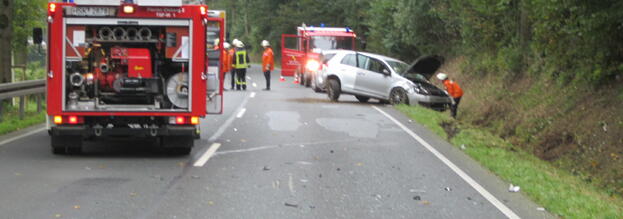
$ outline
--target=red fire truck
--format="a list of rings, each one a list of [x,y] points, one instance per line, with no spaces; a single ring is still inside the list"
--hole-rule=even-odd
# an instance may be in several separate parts
[[[304,24],[297,28],[297,34],[282,34],[282,54],[281,58],[282,70],[282,76],[294,76],[296,82],[309,87],[314,73],[322,67],[319,61],[322,50],[345,49],[354,50],[356,46],[356,33],[347,27],[308,27]]]
[[[48,45],[47,102],[48,124],[53,154],[81,153],[83,140],[101,137],[142,137],[156,139],[160,146],[170,152],[178,154],[188,154],[191,150],[194,140],[199,134],[199,121],[207,114],[220,114],[222,110],[222,74],[219,69],[218,53],[207,46],[213,44],[207,36],[218,36],[223,43],[223,18],[209,16],[206,5],[184,5],[181,0],[71,0],[63,2],[48,2]]]

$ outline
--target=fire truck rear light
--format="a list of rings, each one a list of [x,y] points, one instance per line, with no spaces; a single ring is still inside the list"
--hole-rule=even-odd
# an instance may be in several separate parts
[[[191,124],[194,125],[198,125],[199,123],[199,117],[197,117],[193,116],[192,118],[191,116]]]
[[[181,125],[185,123],[185,118],[182,116],[177,116],[175,120],[175,123],[179,125]]]
[[[68,119],[68,123],[71,124],[78,124],[78,117],[76,116],[69,116]]]
[[[207,11],[206,7],[205,6],[201,6],[200,9],[201,16],[202,15],[206,15]]]
[[[58,124],[56,125],[62,124],[63,120],[62,116],[54,116],[54,124]]]
[[[123,8],[123,12],[127,14],[135,13],[134,12],[134,7],[130,5],[125,5]]]
[[[50,3],[49,6],[49,12],[54,13],[56,10],[57,5],[54,3]]]

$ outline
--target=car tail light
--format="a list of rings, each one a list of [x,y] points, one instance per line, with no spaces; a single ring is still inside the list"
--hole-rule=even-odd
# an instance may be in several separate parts
[[[189,122],[193,125],[195,125],[199,124],[199,117],[197,117],[193,116],[192,118],[191,116],[191,121]]]
[[[311,71],[315,71],[319,70],[320,66],[320,64],[317,60],[311,59],[307,61],[306,66],[307,70]]]
[[[177,116],[175,119],[175,124],[181,125],[185,123],[185,118],[182,116]]]
[[[68,119],[68,123],[71,124],[78,124],[79,120],[78,122],[78,117],[76,116],[69,116]]]
[[[62,124],[63,120],[62,116],[54,116],[54,124],[58,124],[56,125]]]

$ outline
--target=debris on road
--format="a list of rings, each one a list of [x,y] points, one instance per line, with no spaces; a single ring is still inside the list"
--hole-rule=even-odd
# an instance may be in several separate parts
[[[60,214],[55,214],[55,218],[60,218],[63,216]]]
[[[449,187],[445,187],[444,190],[447,191],[451,191],[453,190]]]
[[[89,171],[93,169],[89,167],[87,165],[84,169]]]
[[[335,170],[339,171],[342,169],[338,168]]]
[[[212,201],[208,201],[208,205],[212,206],[213,204],[214,206],[214,202]]]
[[[334,150],[330,150],[330,153],[334,153]]]
[[[420,201],[421,199],[421,197],[416,195],[416,196],[413,197],[414,200]]]
[[[161,176],[159,175],[155,175],[151,177],[157,179],[158,179],[162,181],[163,180],[165,179]]]
[[[132,198],[133,197],[137,196],[137,193],[132,192],[129,194]]]
[[[305,183],[309,182],[308,181],[307,179],[300,179],[300,182]]]
[[[234,132],[237,132],[239,130],[237,128],[233,128]]]
[[[518,186],[516,186],[512,184],[510,184],[508,190],[510,192],[518,192],[520,191],[520,187]]]
[[[319,174],[318,177],[321,178],[322,178],[322,174]]]
[[[357,164],[356,162],[356,166],[362,166],[364,164],[362,162],[358,162]]]
[[[269,171],[271,168],[268,166],[264,166],[263,169],[263,171]]]
[[[74,205],[73,208],[76,209],[80,209],[81,208],[80,205]]]
[[[422,190],[414,189],[410,189],[409,192],[414,193],[423,193],[426,191]]]
[[[248,141],[246,139],[242,139],[240,140],[242,143],[246,143]]]
[[[545,208],[541,207],[537,207],[536,210],[541,211],[545,211]]]
[[[283,204],[288,207],[291,207],[298,208],[298,204],[286,202]]]
[[[191,178],[194,179],[199,179],[200,177],[196,175],[192,175]]]
[[[429,205],[432,203],[430,201],[424,200],[420,202],[420,204],[425,205]]]

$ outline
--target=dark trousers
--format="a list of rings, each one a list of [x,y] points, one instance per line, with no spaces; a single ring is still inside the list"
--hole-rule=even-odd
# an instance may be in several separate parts
[[[451,116],[454,118],[456,118],[459,102],[460,104],[461,97],[457,97],[459,98],[453,98],[454,100],[454,104],[451,104],[450,108],[451,110]]]
[[[230,71],[231,83],[231,90],[234,90],[235,88],[235,83],[236,73],[235,69],[233,69]]]
[[[239,90],[242,88],[242,90],[246,90],[246,71],[247,69],[245,68],[241,68],[243,69],[236,69],[236,89]]]
[[[271,72],[269,71],[265,71],[264,74],[266,81],[266,89],[270,89],[270,88]]]

